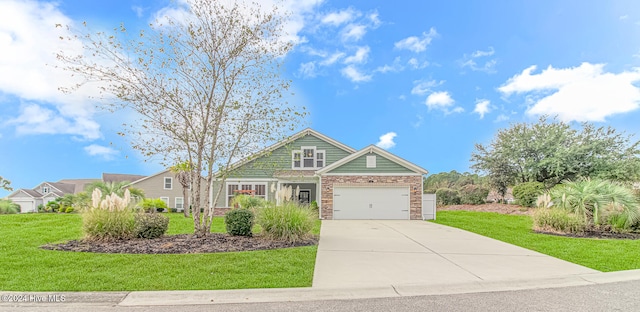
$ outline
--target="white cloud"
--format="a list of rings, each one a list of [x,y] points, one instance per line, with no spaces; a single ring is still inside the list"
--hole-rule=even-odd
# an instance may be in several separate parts
[[[63,70],[55,67],[57,63],[55,52],[63,51],[75,55],[83,54],[82,45],[77,42],[58,39],[70,35],[66,25],[73,26],[73,21],[62,13],[54,3],[40,3],[33,1],[0,1],[0,59],[0,92],[16,96],[24,103],[19,116],[10,119],[10,124],[14,125],[19,134],[68,134],[75,135],[88,139],[95,139],[101,137],[99,126],[94,120],[94,103],[88,100],[88,96],[98,94],[98,86],[89,84],[71,94],[63,94],[57,88],[71,86],[81,81]],[[14,107],[16,112],[21,109]],[[37,113],[44,114],[39,117]]]
[[[476,99],[476,104],[473,112],[476,113],[480,115],[480,119],[483,119],[485,114],[489,113],[491,111],[490,102],[489,100],[485,99],[478,99],[477,101]]]
[[[305,63],[301,63],[299,68],[298,71],[302,76],[304,78],[311,78],[316,77],[316,69],[315,62],[309,62]]]
[[[342,75],[346,77],[352,81],[353,82],[363,82],[370,81],[372,77],[371,75],[367,75],[362,73],[352,65],[350,65],[342,69]]]
[[[424,32],[421,38],[415,36],[411,36],[401,40],[395,43],[395,48],[400,49],[405,49],[417,53],[425,51],[427,47],[430,43],[438,34],[435,28],[431,28],[429,32],[430,33]]]
[[[500,122],[506,121],[510,119],[510,117],[504,114],[501,114],[493,121],[497,123]]]
[[[460,61],[461,67],[467,67],[474,71],[483,71],[489,73],[495,73],[495,66],[497,63],[497,59],[488,59],[486,58],[492,56],[496,53],[493,47],[489,47],[487,51],[478,50],[468,55],[466,53]],[[482,65],[478,65],[479,61]]]
[[[396,57],[391,65],[386,64],[382,66],[380,66],[374,71],[383,73],[392,72],[399,72],[403,70],[404,70],[404,68],[401,64],[401,59],[400,57]]]
[[[451,97],[449,93],[446,91],[442,91],[438,92],[434,92],[430,94],[427,98],[425,103],[430,108],[428,109],[440,108],[444,108],[453,105],[454,101]]]
[[[432,88],[443,84],[444,80],[439,82],[435,80],[430,80],[426,81],[422,80],[416,80],[418,81],[414,81],[415,86],[411,89],[411,94],[418,95],[424,95],[430,92]]]
[[[422,125],[424,118],[420,115],[416,115],[417,121],[411,125],[415,128],[419,128]]]
[[[626,113],[637,109],[640,105],[640,89],[633,84],[640,81],[640,69],[622,72],[617,74],[604,72],[604,64],[591,64],[586,62],[577,67],[557,69],[550,66],[538,74],[531,74],[536,70],[536,66],[532,66],[511,78],[497,90],[508,96],[515,94],[525,94],[531,103],[526,113],[530,115],[557,115],[562,121],[604,121],[606,117],[617,114]]]
[[[135,12],[137,17],[139,17],[139,18],[143,16],[145,10],[144,8],[140,6],[135,6],[135,5],[131,7],[134,12]]]
[[[334,26],[338,26],[344,23],[348,22],[352,20],[360,15],[360,13],[352,8],[349,8],[344,10],[330,13],[324,16],[320,21],[325,24],[329,24]]]
[[[371,22],[373,27],[378,27],[381,23],[378,12],[377,11],[372,13],[367,16],[368,18]]]
[[[367,31],[367,27],[365,25],[357,24],[348,24],[343,31],[342,36],[342,41],[359,41],[365,35]]]
[[[347,57],[344,61],[345,64],[354,64],[352,63],[358,64],[365,63],[367,59],[370,49],[367,45],[363,47],[358,47],[358,48],[354,55]]]
[[[421,62],[416,59],[417,58],[412,58],[406,63],[413,69],[422,69],[428,66],[430,62],[426,61]]]
[[[98,156],[102,157],[107,160],[111,160],[112,159],[117,155],[120,153],[116,150],[112,148],[95,144],[91,144],[91,145],[84,147],[85,152],[91,156]]]
[[[394,138],[398,135],[394,132],[389,132],[379,137],[379,142],[375,145],[383,149],[389,149],[395,146],[397,144],[394,142]]]
[[[337,52],[327,57],[322,61],[321,60],[320,65],[327,66],[331,65],[335,63],[341,59],[345,56],[345,53],[341,52]]]
[[[629,16],[627,15],[623,15],[619,17],[619,20],[624,20],[628,19]]]
[[[443,111],[446,115],[454,113],[460,113],[464,112],[464,108],[458,106],[450,109],[455,102],[451,96],[448,91],[441,91],[437,92],[434,92],[429,95],[426,100],[425,103],[429,110],[435,109]]]

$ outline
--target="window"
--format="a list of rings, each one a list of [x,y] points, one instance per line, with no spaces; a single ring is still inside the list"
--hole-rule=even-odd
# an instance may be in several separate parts
[[[184,209],[184,201],[183,197],[176,197],[175,200],[175,207],[173,208],[180,209]]]
[[[170,177],[165,177],[164,180],[164,189],[169,190],[173,189],[172,188],[172,178]]]
[[[266,182],[260,182],[256,183],[252,182],[231,182],[227,184],[227,206],[228,208],[234,196],[239,193],[246,194],[265,199],[267,199],[267,195],[266,192],[267,186]]]
[[[314,147],[302,147],[301,150],[296,150],[292,151],[292,169],[318,169],[324,167],[326,163],[325,160],[325,150],[318,150]]]
[[[301,152],[299,151],[294,151],[293,154],[293,168],[301,168]]]
[[[317,168],[321,168],[324,167],[324,151],[319,151],[317,152],[316,153],[316,166]]]
[[[160,197],[160,199],[168,206],[166,207],[170,207],[169,204],[169,198],[167,197]]]
[[[42,194],[46,194],[49,193],[49,187],[45,186],[42,186],[41,191]]]
[[[376,168],[376,156],[374,155],[368,155],[370,156],[366,156],[366,168]]]

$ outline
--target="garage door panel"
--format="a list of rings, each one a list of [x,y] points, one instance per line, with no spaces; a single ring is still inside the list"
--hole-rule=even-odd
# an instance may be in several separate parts
[[[409,219],[409,187],[334,187],[334,219]]]

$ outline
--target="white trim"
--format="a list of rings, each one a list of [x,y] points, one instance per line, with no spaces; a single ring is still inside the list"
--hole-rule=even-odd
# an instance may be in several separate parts
[[[270,182],[275,182],[280,180],[276,178],[245,178],[247,179],[239,178],[227,178],[229,179],[225,179],[225,182]],[[220,179],[216,179],[216,181],[220,182],[221,181]]]
[[[126,187],[130,186],[132,185],[155,177],[166,173],[170,171],[169,169],[165,169],[165,170],[149,176],[147,176],[138,180],[131,182],[128,184],[123,187]]]
[[[172,208],[179,209],[184,209],[185,206],[184,199],[183,197],[175,197],[174,200],[174,207]],[[182,208],[179,208],[177,207],[178,201],[179,198],[182,202],[181,205],[182,203]]]
[[[167,206],[167,208],[170,208],[170,197],[159,197],[160,200],[164,201]]]
[[[162,182],[163,180],[163,189],[166,190],[172,190],[173,188],[173,177],[168,177],[164,176]],[[171,187],[167,188],[167,179],[169,179],[169,182],[170,186]]]
[[[317,171],[315,174],[322,175],[347,163],[355,159],[368,153],[375,153],[411,170],[416,173],[423,174],[428,174],[427,170],[407,161],[380,148],[374,145],[370,145],[355,153],[341,159]]]
[[[408,173],[404,172],[406,173],[325,173],[321,175],[323,176],[421,176],[424,174],[416,173]]]

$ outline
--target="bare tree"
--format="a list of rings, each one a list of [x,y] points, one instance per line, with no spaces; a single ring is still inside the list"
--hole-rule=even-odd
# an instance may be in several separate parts
[[[81,41],[86,51],[84,55],[68,55],[61,51],[58,56],[66,69],[90,82],[100,82],[102,106],[110,110],[123,109],[135,112],[141,116],[141,120],[126,126],[122,134],[131,137],[133,147],[147,156],[161,156],[163,164],[170,166],[180,160],[191,164],[190,179],[193,183],[190,196],[196,236],[207,235],[210,231],[214,207],[223,187],[215,195],[202,192],[203,174],[206,190],[211,190],[215,180],[222,185],[233,161],[249,154],[265,144],[282,138],[296,127],[305,114],[304,109],[290,106],[283,97],[291,82],[280,77],[280,66],[293,43],[284,40],[283,26],[287,16],[278,12],[276,7],[266,10],[257,5],[234,1],[228,5],[216,0],[189,0],[186,12],[178,18],[166,17],[131,37],[123,24],[111,34],[100,32],[92,33],[86,29],[64,39]],[[64,91],[72,91],[81,86],[77,85]]]
[[[191,173],[193,170],[191,164],[185,161],[184,162],[180,162],[170,167],[170,171],[173,173],[180,184],[182,188],[183,198],[183,213],[186,218],[190,217],[189,211],[189,207],[186,203],[188,198],[188,191],[191,186],[191,181],[190,179],[192,175]]]

